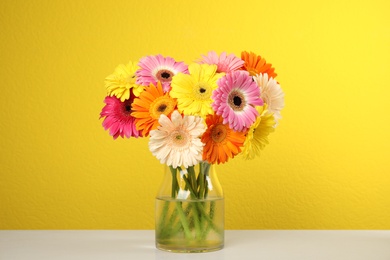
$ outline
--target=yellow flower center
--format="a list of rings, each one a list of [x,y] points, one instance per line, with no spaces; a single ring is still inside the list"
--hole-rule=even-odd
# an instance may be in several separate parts
[[[172,112],[173,112],[176,106],[176,102],[172,99],[166,95],[162,96],[157,98],[151,103],[149,111],[150,115],[155,119],[157,119],[159,118],[161,114],[168,115]]]
[[[133,74],[130,74],[126,79],[126,83],[130,84],[131,85],[135,84],[136,80],[136,76],[134,72]]]
[[[171,144],[174,146],[179,147],[183,147],[187,145],[188,143],[188,135],[185,131],[181,130],[174,130],[170,135]]]

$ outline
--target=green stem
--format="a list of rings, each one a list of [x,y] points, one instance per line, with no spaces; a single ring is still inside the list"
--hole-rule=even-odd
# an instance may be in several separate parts
[[[177,221],[178,224],[180,224],[180,220],[177,220],[178,216],[178,212],[177,210],[173,210],[168,222],[165,227],[165,232],[168,237],[170,237],[174,236],[175,232],[173,228],[173,227]]]
[[[193,202],[195,207],[193,207],[193,215],[195,228],[196,234],[196,236],[199,240],[201,237],[201,227],[203,226],[199,218],[200,216],[205,214],[204,211],[199,211],[198,203],[195,201]],[[197,194],[196,193],[190,183],[190,180],[186,177],[188,176],[183,175],[183,178],[189,189],[191,196],[191,197],[193,200],[197,200],[198,198]]]
[[[204,194],[205,196],[205,176],[203,171],[201,169],[198,176],[199,184],[199,197],[200,199],[204,199],[205,198]]]
[[[205,180],[205,186],[204,197],[207,198],[209,189],[208,184],[208,182],[206,180],[206,175],[204,176]]]
[[[186,177],[188,176],[183,175],[183,178],[185,182],[186,183],[191,195],[192,200],[193,199],[196,199],[197,197],[197,195],[195,191],[194,191],[192,186],[188,178]]]
[[[179,215],[180,220],[183,227],[186,238],[186,239],[190,239],[191,237],[191,233],[187,219],[187,218],[184,213],[182,207],[182,203],[180,202],[176,202],[176,209]]]
[[[172,226],[173,226],[171,236],[173,236],[179,232],[182,226],[181,222],[179,220],[177,223],[173,223]],[[185,216],[188,216],[191,211],[192,205],[193,204],[189,203],[184,211]],[[189,227],[191,227],[191,223],[189,223]],[[177,210],[173,211],[176,212],[177,212]],[[178,214],[174,215],[177,216],[177,215]]]
[[[196,198],[198,198],[197,190],[196,175],[195,171],[194,166],[190,166],[190,168],[189,166],[187,170],[188,172],[188,178],[189,182],[188,182],[191,187],[194,192]]]
[[[176,197],[176,196],[178,189],[178,184],[176,174],[177,176],[177,168],[173,168],[172,166],[169,166],[172,176],[172,183],[171,192],[171,196],[174,200]]]
[[[201,163],[199,163],[199,173],[197,177],[197,186],[200,187],[201,177],[201,173],[203,173],[203,164]],[[200,193],[200,188],[199,190],[199,195]]]
[[[164,206],[162,211],[160,220],[158,224],[158,232],[161,234],[165,231],[166,227],[170,226],[168,224],[164,226],[168,212],[169,206],[169,202],[167,201],[165,201]]]
[[[210,164],[206,162],[203,162],[200,164],[204,165],[203,174],[203,181],[205,186],[204,189],[204,198],[207,198],[209,189],[208,184],[207,180],[206,182],[206,178],[209,174],[211,164],[210,166]]]
[[[220,235],[222,235],[221,231],[217,228],[215,226],[213,220],[215,213],[215,203],[214,201],[210,201],[210,205],[209,220],[209,225],[205,228],[203,233],[202,235],[202,239],[205,239],[207,235],[212,228]],[[213,224],[210,224],[211,223]]]

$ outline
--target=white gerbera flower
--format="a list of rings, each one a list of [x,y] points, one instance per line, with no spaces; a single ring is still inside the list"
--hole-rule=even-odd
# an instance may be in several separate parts
[[[261,97],[268,106],[268,111],[273,113],[276,122],[276,126],[278,121],[281,117],[281,113],[280,113],[284,106],[284,94],[280,86],[275,79],[271,77],[269,78],[267,73],[263,74],[261,73],[253,77],[258,86],[260,87]]]
[[[200,139],[201,135],[205,132],[206,129],[202,118],[197,116],[182,116],[176,109],[172,114],[170,120],[166,115],[162,114],[160,115],[159,122],[160,126],[155,130],[150,131],[150,135],[149,148],[153,155],[159,159],[161,163],[166,164],[175,168],[182,166],[186,168],[195,165],[201,161],[202,159],[203,144]]]

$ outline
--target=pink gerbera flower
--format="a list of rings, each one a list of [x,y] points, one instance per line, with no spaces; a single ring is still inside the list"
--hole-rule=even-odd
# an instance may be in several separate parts
[[[131,91],[130,98],[123,102],[115,96],[107,96],[104,101],[106,105],[103,108],[100,114],[100,118],[105,117],[102,124],[105,130],[109,130],[110,135],[115,139],[117,139],[120,135],[123,139],[125,135],[128,138],[133,137],[137,137],[141,136],[141,132],[136,129],[135,122],[135,118],[131,114],[131,104],[135,96]]]
[[[188,66],[183,62],[176,62],[173,58],[169,57],[164,57],[160,54],[155,56],[147,56],[141,59],[138,64],[140,68],[136,73],[137,77],[137,84],[145,86],[149,86],[152,82],[155,86],[159,80],[162,84],[164,92],[168,92],[170,89],[170,84],[172,80],[172,77],[178,73],[183,73],[188,74]]]
[[[243,66],[245,62],[233,54],[226,55],[228,54],[226,52],[222,52],[219,57],[215,51],[210,51],[207,56],[203,55],[202,54],[202,59],[198,60],[198,63],[203,64],[208,64],[212,65],[213,64],[217,65],[217,71],[218,73],[222,72],[229,73],[229,72],[237,70]]]
[[[231,128],[237,131],[242,131],[250,127],[255,121],[258,113],[254,106],[263,106],[263,101],[260,97],[260,90],[256,83],[252,79],[248,72],[244,71],[233,71],[220,78],[217,83],[218,87],[213,93],[212,97],[214,101],[212,106],[217,115],[222,115],[224,124],[228,123]]]

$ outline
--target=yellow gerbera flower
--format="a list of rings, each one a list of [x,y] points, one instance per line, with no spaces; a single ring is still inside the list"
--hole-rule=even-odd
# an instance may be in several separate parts
[[[171,88],[170,94],[173,98],[177,98],[179,111],[186,115],[196,115],[204,117],[210,114],[214,114],[211,105],[213,101],[211,97],[213,92],[217,87],[217,80],[225,74],[221,73],[216,73],[217,69],[217,65],[201,64],[193,63],[188,66],[189,74],[179,73],[174,76],[171,83],[172,90]]]
[[[113,74],[109,75],[105,80],[105,84],[107,91],[108,96],[115,96],[123,102],[130,98],[130,89],[133,89],[133,94],[138,97],[145,87],[136,84],[136,72],[139,68],[138,64],[131,61],[126,65],[122,64],[118,66],[115,70]]]
[[[250,128],[247,134],[242,151],[242,156],[243,154],[244,159],[252,159],[256,156],[260,155],[261,150],[264,149],[265,145],[269,143],[268,140],[268,135],[275,130],[274,125],[275,127],[275,120],[273,114],[267,110],[267,106],[265,103],[264,106],[259,106],[255,108],[258,110],[260,116],[258,116],[254,124]]]

